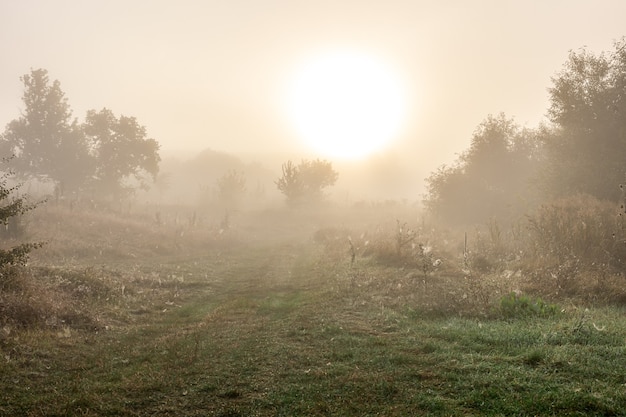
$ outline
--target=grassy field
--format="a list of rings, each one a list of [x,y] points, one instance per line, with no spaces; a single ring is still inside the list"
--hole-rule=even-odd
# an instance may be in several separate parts
[[[260,223],[186,236],[129,219],[82,216],[65,224],[65,213],[50,210],[45,213],[50,243],[33,257],[30,269],[16,282],[5,284],[1,293],[5,319],[0,335],[0,416],[115,416],[248,416],[565,415],[626,415],[626,320],[624,307],[605,305],[598,308],[565,301],[549,314],[506,316],[496,302],[510,286],[504,282],[492,298],[484,296],[485,287],[467,282],[468,278],[453,268],[426,272],[414,268],[381,263],[368,256],[357,256],[352,265],[346,241],[337,248],[313,238],[317,225],[293,231],[292,224],[272,229]],[[280,237],[271,235],[278,228]]]

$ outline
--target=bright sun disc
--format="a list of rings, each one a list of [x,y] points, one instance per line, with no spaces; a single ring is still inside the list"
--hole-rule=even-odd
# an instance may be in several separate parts
[[[287,106],[290,119],[299,136],[315,151],[328,156],[354,159],[366,156],[386,146],[398,133],[403,124],[406,110],[404,91],[398,78],[390,69],[370,56],[352,52],[334,52],[318,56],[304,64],[297,73],[289,87]]]

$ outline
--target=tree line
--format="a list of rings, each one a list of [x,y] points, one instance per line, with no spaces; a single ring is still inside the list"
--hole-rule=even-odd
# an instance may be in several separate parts
[[[513,119],[503,114],[488,116],[477,128],[472,136],[469,148],[459,155],[454,164],[441,166],[426,179],[425,205],[432,214],[447,222],[459,224],[483,223],[490,218],[512,219],[543,202],[580,194],[588,195],[597,199],[618,202],[623,196],[619,189],[626,177],[626,40],[615,41],[613,51],[594,54],[584,49],[572,51],[562,68],[552,79],[552,86],[548,89],[550,105],[547,111],[548,122],[533,129],[520,127]]]
[[[5,130],[0,136],[0,154],[10,158],[7,162],[8,167],[20,180],[37,180],[53,184],[57,198],[72,193],[90,193],[93,197],[108,198],[119,198],[127,195],[137,188],[146,187],[149,180],[154,179],[158,173],[160,159],[158,142],[147,135],[146,128],[138,123],[135,117],[117,116],[109,109],[89,110],[83,123],[72,117],[72,111],[58,80],[50,81],[47,70],[38,68],[19,78],[24,86],[22,99],[24,108],[20,116],[8,123]]]
[[[618,187],[626,177],[626,40],[615,41],[613,51],[594,54],[584,49],[571,52],[562,69],[552,79],[552,86],[548,89],[550,104],[547,113],[549,122],[536,128],[523,128],[505,114],[489,115],[474,131],[468,148],[450,165],[441,166],[427,178],[424,202],[429,211],[447,222],[467,224],[483,222],[489,218],[512,219],[543,201],[578,194],[587,194],[601,200],[618,201],[623,196]],[[24,109],[20,117],[10,122],[0,137],[0,155],[14,155],[7,163],[21,179],[35,179],[53,183],[58,197],[70,192],[90,192],[97,196],[122,197],[140,187],[144,187],[159,174],[159,142],[148,137],[146,130],[134,117],[117,116],[109,109],[89,110],[82,124],[74,117],[58,81],[50,82],[47,71],[39,68],[22,77]],[[317,159],[296,164],[288,160],[282,167],[282,174],[274,183],[292,206],[322,200],[324,189],[335,184],[338,177],[330,162]],[[229,172],[217,181],[222,199],[235,202],[245,190],[245,178],[239,172]]]
[[[20,77],[24,87],[22,99],[24,107],[20,117],[8,123],[5,130],[0,136],[0,154],[7,158],[4,168],[9,169],[22,181],[35,180],[53,184],[57,199],[67,195],[88,193],[91,198],[106,198],[117,199],[127,196],[138,188],[145,188],[158,176],[160,159],[158,141],[148,137],[146,128],[138,123],[137,118],[121,115],[117,117],[111,109],[88,110],[82,123],[73,117],[71,108],[58,80],[51,81],[46,69],[36,69]],[[278,190],[283,193],[290,205],[322,200],[322,189],[335,183],[338,175],[329,162],[320,160],[308,161],[304,160],[298,166],[289,161],[283,165],[283,174],[276,182]],[[231,170],[217,180],[218,198],[228,206],[236,206],[246,191],[246,180],[242,173]]]

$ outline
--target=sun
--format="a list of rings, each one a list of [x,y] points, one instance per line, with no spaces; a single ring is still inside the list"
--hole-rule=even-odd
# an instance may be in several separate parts
[[[297,135],[314,151],[329,157],[356,159],[369,155],[386,147],[397,136],[405,121],[407,107],[404,87],[399,77],[384,63],[373,56],[353,51],[334,51],[316,55],[302,63],[295,73],[288,87],[287,100],[288,117]]]

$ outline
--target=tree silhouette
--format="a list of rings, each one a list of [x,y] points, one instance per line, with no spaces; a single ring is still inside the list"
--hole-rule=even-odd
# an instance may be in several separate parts
[[[5,156],[13,156],[9,166],[23,179],[35,179],[52,182],[56,187],[57,196],[67,191],[83,190],[88,186],[102,195],[119,197],[138,187],[146,187],[148,178],[153,180],[158,173],[160,158],[158,153],[159,145],[154,139],[147,138],[146,129],[133,117],[121,116],[117,118],[108,108],[98,112],[90,109],[83,124],[74,119],[66,98],[57,79],[51,83],[46,70],[38,69],[21,77],[24,87],[23,101],[25,108],[21,116],[8,124],[0,139],[0,153]]]
[[[304,160],[297,166],[290,160],[282,165],[282,176],[275,181],[279,191],[285,195],[289,204],[294,205],[305,203],[319,202],[324,198],[323,190],[326,188],[335,184],[338,178],[338,173],[334,171],[330,162],[317,159],[312,161]]]
[[[25,107],[20,117],[10,122],[0,139],[0,151],[5,156],[15,156],[10,160],[9,165],[19,177],[26,179],[33,178],[44,181],[52,181],[60,190],[69,189],[78,189],[89,176],[93,165],[90,158],[88,146],[84,139],[81,128],[76,119],[72,120],[72,113],[58,81],[50,82],[47,70],[39,69],[20,77],[24,85],[23,102]]]
[[[427,207],[432,213],[449,222],[465,224],[485,222],[493,216],[506,221],[513,216],[521,214],[535,197],[530,186],[530,181],[537,172],[539,163],[538,152],[539,139],[535,131],[522,129],[501,113],[498,117],[490,116],[478,126],[472,138],[469,149],[460,155],[454,165],[441,167],[427,178],[427,195],[425,201]]]
[[[583,49],[577,52],[571,52],[562,70],[553,80],[553,85],[549,90],[551,104],[547,114],[556,127],[544,137],[547,160],[547,164],[544,173],[549,191],[554,196],[570,195],[576,193],[586,193],[601,199],[617,201],[620,195],[616,187],[623,181],[626,170],[624,163],[626,157],[626,39],[615,43],[613,52],[595,55]]]
[[[154,139],[147,138],[146,128],[140,125],[134,117],[121,116],[117,118],[111,110],[105,108],[98,112],[94,110],[88,111],[83,129],[95,159],[95,170],[92,182],[96,191],[105,195],[113,197],[122,197],[134,188],[134,186],[124,182],[129,180],[138,182],[140,187],[147,188],[149,179],[154,181],[158,173],[160,158],[158,153],[159,145]]]

